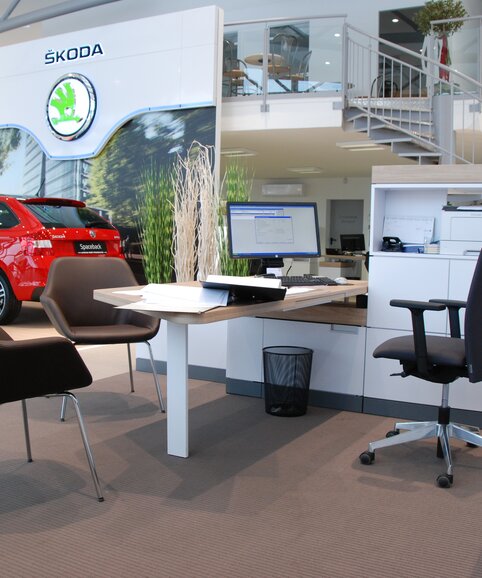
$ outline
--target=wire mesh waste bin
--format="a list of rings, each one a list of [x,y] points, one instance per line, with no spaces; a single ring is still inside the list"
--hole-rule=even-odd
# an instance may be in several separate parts
[[[304,415],[307,409],[313,351],[309,348],[290,346],[272,346],[263,349],[265,408],[266,412],[271,415],[291,417]]]

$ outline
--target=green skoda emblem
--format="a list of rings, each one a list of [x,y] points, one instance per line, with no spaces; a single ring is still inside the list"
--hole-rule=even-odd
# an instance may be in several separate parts
[[[56,137],[63,140],[73,140],[84,134],[89,128],[94,118],[96,107],[96,96],[93,86],[87,78],[79,74],[71,73],[60,78],[50,92],[47,103],[47,119],[51,130]]]

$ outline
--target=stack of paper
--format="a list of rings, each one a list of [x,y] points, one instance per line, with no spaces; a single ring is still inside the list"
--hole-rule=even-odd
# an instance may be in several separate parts
[[[213,283],[231,285],[236,285],[250,287],[254,287],[277,288],[281,287],[281,281],[275,278],[257,277],[234,276],[216,275],[208,275],[206,282]]]
[[[149,284],[142,289],[131,291],[118,291],[119,294],[139,295],[141,299],[139,301],[118,307],[120,308],[137,310],[194,313],[200,313],[219,306],[223,306],[227,305],[229,291],[225,290],[205,289],[201,287],[194,287],[182,285],[168,284]]]

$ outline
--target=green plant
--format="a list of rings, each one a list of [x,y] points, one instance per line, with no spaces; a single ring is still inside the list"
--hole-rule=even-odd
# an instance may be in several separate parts
[[[144,270],[146,278],[149,283],[160,283],[171,282],[174,270],[172,245],[173,239],[173,206],[174,192],[171,169],[158,166],[153,162],[150,166],[145,166],[141,173],[141,191],[138,197],[138,223],[139,235],[142,245]]]
[[[414,19],[420,32],[425,36],[433,32],[438,35],[442,35],[449,36],[458,30],[463,26],[463,22],[459,21],[436,24],[431,28],[431,21],[463,18],[469,15],[461,0],[431,0],[425,4],[423,8],[417,12]]]
[[[225,174],[223,180],[226,197],[226,201],[220,203],[219,222],[219,244],[220,268],[222,274],[226,275],[245,276],[249,274],[249,260],[245,259],[233,259],[229,257],[226,223],[226,202],[247,201],[249,200],[252,186],[252,177],[248,175],[247,169],[235,163],[226,166]]]

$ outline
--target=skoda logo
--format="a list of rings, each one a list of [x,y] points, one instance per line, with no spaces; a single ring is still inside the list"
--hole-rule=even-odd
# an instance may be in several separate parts
[[[47,121],[52,132],[57,138],[68,141],[78,138],[84,134],[90,127],[94,118],[96,110],[96,96],[93,86],[85,76],[73,72],[60,78],[52,88],[47,101]]]
[[[89,232],[89,234],[91,238],[95,238],[96,236],[96,231],[92,229],[90,229]]]

